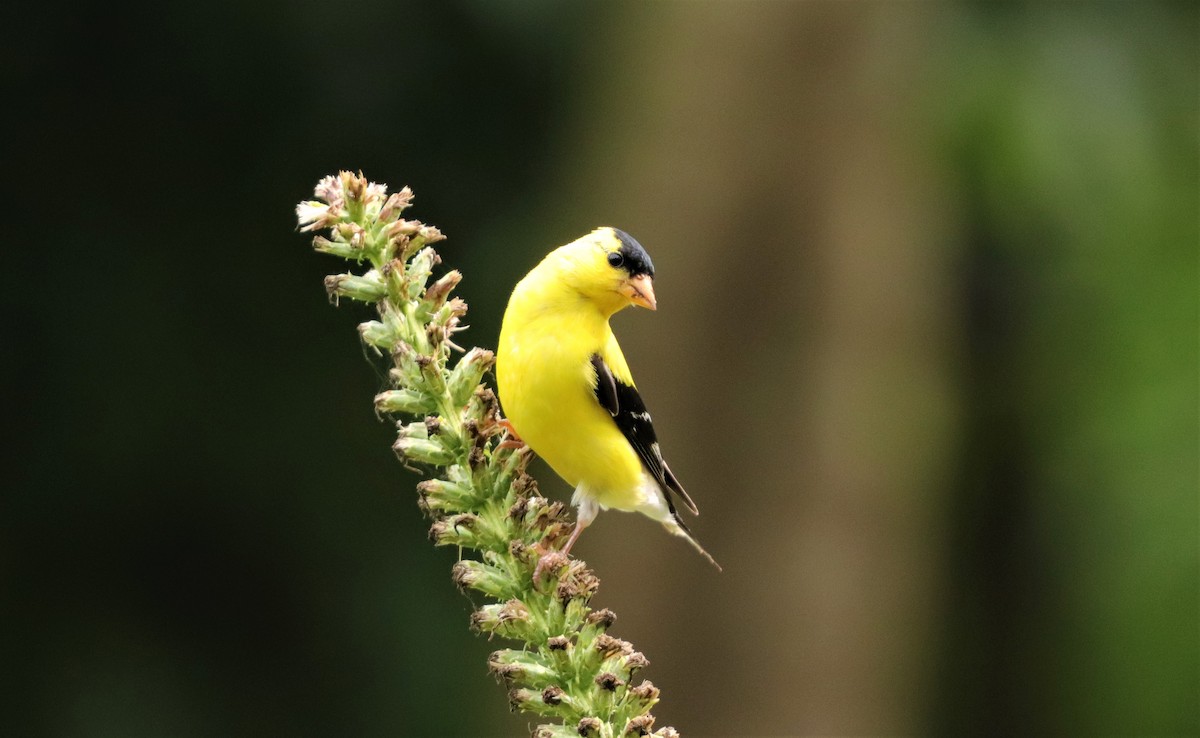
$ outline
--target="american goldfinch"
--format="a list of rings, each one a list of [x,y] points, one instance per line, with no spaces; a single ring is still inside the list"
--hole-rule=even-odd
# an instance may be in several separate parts
[[[639,512],[662,524],[670,533],[683,537],[715,566],[720,567],[699,544],[676,512],[677,502],[696,515],[697,508],[663,458],[651,420],[609,323],[610,316],[631,305],[657,309],[652,280],[655,271],[649,255],[637,241],[621,230],[603,227],[550,253],[515,286],[504,315],[496,361],[497,380],[501,404],[509,426],[574,489],[573,502],[577,508],[577,522],[561,553],[568,553],[582,531],[603,508]]]

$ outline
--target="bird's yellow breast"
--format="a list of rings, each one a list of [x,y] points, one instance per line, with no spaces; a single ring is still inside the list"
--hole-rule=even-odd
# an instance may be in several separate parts
[[[590,356],[598,353],[615,371],[627,376],[628,370],[612,336],[607,317],[582,297],[539,290],[535,271],[517,286],[505,315],[497,357],[497,380],[503,411],[522,439],[566,481],[605,507],[630,510],[642,503],[642,464],[607,411],[600,406],[594,395],[595,375]]]

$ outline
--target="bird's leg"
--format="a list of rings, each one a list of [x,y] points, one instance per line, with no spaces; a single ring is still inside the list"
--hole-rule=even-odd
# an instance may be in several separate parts
[[[581,495],[577,488],[575,498],[578,502],[577,518],[573,530],[564,546],[558,552],[552,551],[540,555],[532,578],[537,582],[550,566],[554,566],[560,563],[565,563],[572,548],[582,532],[595,518],[599,510],[599,505],[587,496]]]
[[[511,422],[506,418],[501,418],[496,423],[505,429],[507,437],[497,445],[497,449],[517,449],[527,444],[520,438]]]
[[[573,546],[578,539],[582,531],[591,522],[578,519],[573,528],[573,530],[564,546],[560,550],[561,554],[569,556],[571,550]]]
[[[540,581],[541,577],[548,571],[566,564],[569,560],[569,552],[582,531],[588,523],[577,521],[572,532],[563,548],[557,551],[548,551],[540,555],[534,571],[533,578],[535,582]]]

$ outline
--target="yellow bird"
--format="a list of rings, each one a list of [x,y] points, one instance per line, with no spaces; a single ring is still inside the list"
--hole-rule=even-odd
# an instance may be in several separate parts
[[[577,507],[577,522],[562,552],[568,553],[582,531],[603,508],[639,512],[662,524],[668,532],[683,537],[720,570],[719,566],[699,544],[676,512],[677,502],[696,515],[697,508],[663,458],[651,420],[609,323],[612,314],[632,305],[657,309],[653,287],[654,265],[644,248],[626,232],[605,226],[550,253],[515,286],[504,315],[496,366],[500,402],[511,428],[574,489],[573,502]]]

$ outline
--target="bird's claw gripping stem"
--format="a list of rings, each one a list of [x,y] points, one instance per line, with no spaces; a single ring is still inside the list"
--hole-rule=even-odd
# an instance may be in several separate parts
[[[544,551],[540,543],[534,548],[539,551],[539,558],[532,577],[536,586],[546,572],[559,569],[569,561],[569,555],[572,548],[587,524],[578,519],[565,545],[558,551]]]
[[[501,418],[496,423],[506,431],[506,438],[498,444],[497,448],[502,449],[518,449],[526,446],[525,442],[520,438],[511,422],[506,418]]]

